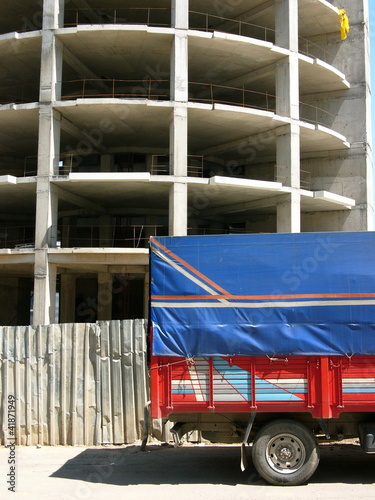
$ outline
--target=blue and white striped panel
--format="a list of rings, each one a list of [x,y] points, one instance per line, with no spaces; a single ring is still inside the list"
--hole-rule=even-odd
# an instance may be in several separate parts
[[[183,395],[194,394],[194,390],[193,388],[192,381],[190,380],[183,379],[179,380],[172,380],[172,394],[179,395]]]
[[[300,401],[303,399],[295,394],[302,394],[307,392],[307,379],[262,379],[256,376],[256,400],[265,402],[267,401],[271,402],[276,401]]]
[[[347,394],[352,393],[375,393],[375,378],[347,378],[343,380],[343,392]]]
[[[230,364],[222,358],[217,357],[213,359],[213,387],[214,401],[219,402],[246,402],[251,401],[251,373],[234,364]],[[262,379],[256,376],[255,379],[256,397],[256,401],[262,402],[289,401],[300,401],[304,399],[299,395],[307,393],[307,380],[304,378],[295,379],[291,378],[286,379],[282,378]],[[197,401],[208,401],[209,397],[209,363],[207,358],[194,358],[194,364],[189,365],[190,380],[172,380],[172,394],[195,394]]]
[[[235,402],[251,401],[251,374],[247,371],[235,365],[229,364],[226,360],[219,358],[213,358],[214,376],[214,401],[228,401]]]

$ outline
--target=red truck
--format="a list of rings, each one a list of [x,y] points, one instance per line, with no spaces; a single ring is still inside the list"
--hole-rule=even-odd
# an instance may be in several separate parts
[[[297,485],[307,481],[319,465],[319,440],[358,438],[365,453],[375,453],[375,232],[346,233],[325,233],[167,237],[151,239],[151,323],[152,327],[151,378],[151,418],[164,417],[175,423],[172,430],[178,443],[186,433],[197,430],[210,442],[241,443],[241,466],[246,469],[246,447],[251,443],[252,462],[259,474],[269,483],[277,485]]]

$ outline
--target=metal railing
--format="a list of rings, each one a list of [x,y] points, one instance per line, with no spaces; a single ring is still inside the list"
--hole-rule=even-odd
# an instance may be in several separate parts
[[[303,37],[299,37],[299,52],[305,55],[323,60],[323,61],[328,62],[329,55],[328,51],[323,48],[322,46]]]
[[[170,159],[168,155],[152,155],[151,172],[152,175],[170,175]],[[203,177],[204,167],[204,157],[201,155],[188,155],[187,160],[187,175],[193,177]]]
[[[76,153],[61,153],[59,156],[59,166],[55,168],[54,175],[68,175],[73,172],[79,170],[75,167],[80,163],[77,160],[81,159],[81,156]],[[24,158],[23,177],[33,176],[37,176],[38,164],[38,155],[31,155]],[[92,172],[100,172],[100,165],[98,165],[97,168],[93,168],[88,171]]]
[[[235,87],[210,83],[189,82],[189,92],[190,90],[189,100],[199,102],[212,104],[216,103],[249,107],[274,112],[276,108],[276,95],[266,92],[262,92],[250,90],[244,87]]]
[[[86,78],[63,82],[62,100],[82,98],[143,98],[161,100],[166,100],[170,99],[170,84],[169,80],[158,80],[148,79],[136,80],[110,79],[101,79]]]
[[[170,100],[170,93],[165,84],[170,80],[129,80],[107,79],[81,79],[62,83],[66,91],[62,97],[63,100],[82,98],[141,98],[161,100]],[[276,112],[276,102],[277,96],[269,92],[262,92],[248,89],[244,86],[236,87],[211,83],[189,82],[189,100],[193,102],[208,103],[212,105],[216,103],[259,109],[266,111]],[[314,123],[329,126],[333,123],[334,115],[323,109],[306,103],[300,102],[300,109],[301,119]],[[71,92],[66,93],[68,85],[74,85]]]
[[[72,152],[73,153],[64,153],[60,155],[60,164],[57,171],[56,168],[55,175],[65,176],[78,171],[78,163],[76,160],[80,156]],[[151,175],[170,175],[169,155],[152,155],[151,160]],[[203,177],[204,167],[204,157],[201,155],[188,155],[187,175],[194,177]],[[37,176],[37,155],[32,156],[29,156],[24,159],[24,167],[23,176]],[[99,164],[88,168],[87,172],[101,172],[100,166]],[[145,164],[144,173],[149,171]]]
[[[95,247],[114,248],[142,248],[147,247],[150,236],[160,236],[169,234],[167,226],[159,225],[129,225],[125,226],[114,224],[109,226],[97,224],[88,224],[86,225],[58,225],[58,238],[57,247],[62,247],[69,248],[76,247],[91,248]],[[0,248],[34,248],[35,226],[15,226],[5,225],[0,227]]]
[[[308,103],[300,102],[300,120],[317,125],[321,125],[327,127],[332,127],[333,124],[337,116],[328,111],[317,106],[312,105]]]
[[[207,31],[221,31],[233,34],[250,37],[274,43],[275,39],[275,31],[274,29],[254,24],[238,19],[233,19],[211,14],[195,11],[190,11],[190,25],[190,29],[193,29]]]
[[[161,225],[130,225],[124,226],[116,224],[111,225],[89,224],[85,225],[81,223],[79,226],[73,225],[58,225],[58,232],[61,237],[61,247],[70,248],[75,247],[92,248],[96,247],[111,248],[142,248],[147,247],[150,236],[157,236],[166,235],[168,231],[168,227]]]
[[[73,80],[63,83],[63,100],[82,98],[141,98],[161,100],[168,100],[170,97],[169,87],[167,89],[165,84],[169,84],[169,80],[154,80],[150,79],[136,80],[106,79],[86,79]],[[247,89],[243,86],[242,88],[211,83],[189,82],[189,100],[193,101],[213,104],[214,103],[237,105],[245,107],[252,107],[264,110],[275,111],[276,105],[276,96],[271,93],[255,91]]]
[[[39,83],[24,83],[26,84],[13,85],[0,88],[0,105],[12,103],[17,104],[21,104],[29,102],[39,102]]]
[[[59,155],[59,161],[63,164],[56,168],[54,174],[57,175],[67,175],[74,170],[73,169],[74,159],[76,155],[72,153],[63,153]],[[24,158],[23,177],[33,176],[37,176],[38,172],[38,155],[31,155]]]
[[[75,26],[85,24],[93,25],[98,24],[114,24],[143,25],[159,27],[171,27],[171,10],[167,8],[148,7],[110,8],[104,6],[100,8],[69,8],[65,9],[64,27]],[[190,29],[209,32],[218,31],[249,37],[268,42],[275,43],[276,35],[275,29],[255,24],[239,19],[234,19],[197,11],[189,11],[189,18]],[[303,54],[321,59],[327,62],[328,53],[322,46],[303,37],[299,37],[299,51]],[[42,19],[39,11],[34,16],[32,21],[23,18],[24,24],[18,28],[12,27],[1,32],[15,31],[22,32],[42,29]]]
[[[38,155],[31,155],[24,158],[24,167],[23,176],[25,177],[32,176],[36,176],[37,174]]]
[[[59,165],[58,174],[59,175],[69,175],[72,171],[73,173],[74,160],[76,155],[72,153],[66,153],[64,154],[60,154],[60,161],[61,165]]]
[[[42,30],[43,17],[41,8],[37,4],[35,1],[35,13],[30,12],[22,17],[15,15],[12,17],[7,18],[6,14],[3,15],[0,31],[0,35],[3,34],[13,32],[20,32],[18,33]]]
[[[288,177],[289,167],[281,165],[274,165],[274,181],[284,184],[286,183]],[[312,181],[311,172],[304,170],[300,170],[300,189],[310,190]]]
[[[4,226],[0,226],[0,248],[34,248],[34,240],[35,226],[10,226],[6,225]]]
[[[188,228],[188,235],[213,235],[236,234],[246,234],[250,232],[244,228],[227,226],[229,227],[223,228],[198,227],[192,227]]]
[[[171,23],[171,11],[167,8],[143,7],[125,8],[95,8],[65,9],[65,18],[64,27],[75,26],[82,24],[136,24],[160,27],[170,27]]]
[[[190,29],[194,29],[207,32],[218,31],[249,37],[268,42],[275,43],[276,39],[276,33],[275,29],[251,23],[238,19],[233,19],[206,13],[194,11],[190,11]],[[327,61],[328,57],[328,53],[322,46],[303,37],[299,37],[299,51],[303,54],[321,59]]]
[[[82,98],[137,98],[155,100],[170,100],[169,80],[154,80],[150,79],[136,80],[106,79],[89,79],[85,78],[63,82],[63,91],[62,100]],[[251,90],[244,87],[235,87],[211,83],[189,82],[189,100],[192,101],[212,104],[217,103],[253,108],[275,112],[277,96],[271,93]],[[0,88],[0,105],[12,103],[23,103],[38,100],[39,84],[25,84],[21,85]],[[319,107],[300,101],[300,115],[302,120],[327,126],[331,126],[335,119],[335,115]],[[30,94],[30,90],[34,85],[35,89],[34,94]]]

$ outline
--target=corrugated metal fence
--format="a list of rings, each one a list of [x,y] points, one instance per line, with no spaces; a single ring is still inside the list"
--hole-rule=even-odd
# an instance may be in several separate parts
[[[144,407],[148,398],[148,385],[146,324],[144,320],[119,321],[101,322],[94,324],[68,324],[41,326],[0,327],[0,444],[6,444],[13,440],[9,434],[8,421],[12,414],[8,408],[8,395],[16,398],[15,425],[15,436],[18,445],[90,445],[130,443],[142,438]]]

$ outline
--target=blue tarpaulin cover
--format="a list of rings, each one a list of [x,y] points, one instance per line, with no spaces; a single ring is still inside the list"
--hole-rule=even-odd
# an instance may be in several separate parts
[[[247,356],[326,355],[375,355],[375,232],[319,233],[163,237],[151,239],[151,317],[153,328],[153,354],[163,356]]]

